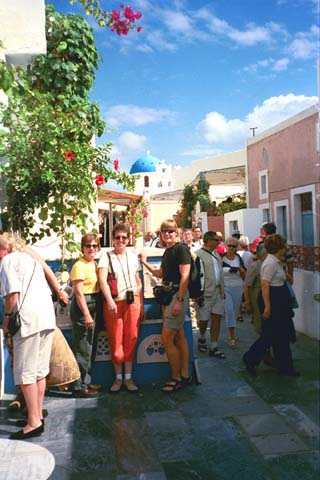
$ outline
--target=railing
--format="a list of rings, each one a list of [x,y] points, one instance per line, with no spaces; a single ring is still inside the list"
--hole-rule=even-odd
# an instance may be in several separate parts
[[[307,246],[299,245],[290,245],[290,249],[292,254],[294,258],[294,267],[297,268],[312,271],[320,271],[320,247]]]

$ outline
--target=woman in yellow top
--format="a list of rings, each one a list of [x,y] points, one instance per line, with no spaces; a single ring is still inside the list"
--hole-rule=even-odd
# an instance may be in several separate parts
[[[83,255],[73,266],[70,275],[74,288],[74,296],[71,302],[70,315],[72,323],[72,345],[73,351],[78,363],[81,374],[81,378],[72,384],[73,396],[77,398],[87,398],[96,396],[101,386],[91,384],[91,370],[94,345],[96,340],[95,335],[95,328],[100,315],[102,317],[101,300],[101,296],[97,273],[97,266],[94,259],[97,251],[100,247],[98,234],[92,233],[86,233],[81,240],[81,248]]]

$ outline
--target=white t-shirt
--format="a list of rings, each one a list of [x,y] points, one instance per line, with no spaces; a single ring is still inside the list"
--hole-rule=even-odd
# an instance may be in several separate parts
[[[224,278],[225,287],[242,287],[243,283],[239,270],[235,273],[231,273],[230,271],[230,267],[239,267],[241,266],[240,262],[240,258],[236,255],[234,259],[232,260],[228,259],[225,255],[223,258],[223,262],[229,265],[228,267],[223,266]]]
[[[236,252],[242,257],[242,259],[245,267],[247,270],[249,266],[252,262],[252,258],[253,256],[251,252],[249,251],[244,250],[240,250]]]
[[[37,262],[28,254],[21,252],[16,252],[6,255],[2,260],[0,266],[0,273],[1,293],[4,297],[11,293],[19,293],[15,310],[19,310],[22,302],[22,307],[20,311],[21,321],[21,336],[26,337],[35,333],[48,329],[55,329],[56,325],[55,313],[50,290],[48,285],[41,265]]]
[[[141,270],[141,266],[137,256],[134,252],[130,251],[126,251],[125,255],[118,255],[113,251],[108,252],[110,256],[114,272],[117,279],[118,289],[119,295],[115,299],[116,301],[125,299],[127,290],[137,291],[136,272]],[[112,268],[109,268],[109,259],[107,253],[103,252],[100,257],[98,265],[98,269],[102,268],[106,268],[110,273]]]

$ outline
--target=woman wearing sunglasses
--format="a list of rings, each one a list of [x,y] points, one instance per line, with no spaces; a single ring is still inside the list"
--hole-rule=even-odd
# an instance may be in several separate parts
[[[119,223],[115,225],[112,232],[114,249],[110,252],[102,254],[98,265],[98,272],[101,289],[104,298],[103,305],[103,315],[108,337],[112,360],[115,372],[115,380],[110,389],[110,393],[118,393],[123,385],[131,393],[136,393],[138,388],[133,381],[132,376],[133,359],[138,336],[139,323],[144,314],[142,292],[142,286],[139,272],[141,268],[137,255],[126,248],[129,242],[130,231],[127,225]],[[117,282],[118,295],[113,298],[107,279],[107,274],[114,272]]]
[[[189,347],[184,332],[184,323],[189,302],[188,283],[190,273],[191,257],[189,250],[185,245],[181,244],[177,232],[177,224],[172,220],[167,220],[161,223],[160,231],[161,238],[166,247],[162,260],[160,268],[156,268],[146,262],[144,256],[140,255],[141,263],[153,274],[162,279],[162,284],[171,284],[176,287],[176,291],[169,305],[162,307],[163,324],[162,333],[162,342],[165,348],[171,370],[171,379],[163,386],[162,391],[169,394],[186,386],[190,383],[189,374]]]
[[[237,254],[238,240],[233,237],[228,237],[225,242],[226,248],[226,253],[222,256],[223,262],[224,281],[226,298],[225,299],[225,309],[226,325],[228,329],[229,342],[228,346],[232,349],[236,349],[236,343],[235,330],[237,323],[237,317],[242,300],[243,288],[243,279],[245,278],[246,272],[243,261],[239,254]]]
[[[95,334],[95,328],[102,315],[101,304],[101,297],[96,265],[95,258],[97,251],[100,247],[98,234],[94,233],[86,233],[81,240],[81,248],[83,255],[73,266],[70,274],[70,278],[73,282],[74,290],[74,296],[71,301],[70,314],[72,325],[72,347],[80,369],[81,375],[80,379],[72,384],[73,396],[77,398],[86,398],[95,397],[102,386],[90,384],[91,380],[92,353],[95,348],[96,337]]]

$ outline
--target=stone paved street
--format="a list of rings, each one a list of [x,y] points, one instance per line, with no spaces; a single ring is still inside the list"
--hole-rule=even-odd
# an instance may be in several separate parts
[[[55,467],[50,480],[198,480],[202,479],[231,480],[236,479],[247,480],[310,480],[319,478],[319,342],[300,334],[293,348],[295,368],[301,371],[302,376],[298,378],[279,377],[270,368],[262,366],[257,377],[251,377],[244,369],[241,359],[242,354],[255,337],[249,317],[245,316],[245,321],[238,324],[239,347],[233,351],[228,349],[223,325],[221,347],[227,355],[226,360],[210,358],[207,354],[200,354],[198,360],[202,383],[171,395],[161,393],[158,385],[142,386],[138,395],[122,392],[114,397],[105,391],[96,399],[75,399],[58,395],[47,396],[45,403],[49,413],[46,419],[46,430],[42,436],[29,442],[47,449],[55,457]],[[10,397],[6,396],[0,403],[0,447],[10,432],[15,431],[14,417],[5,410]],[[37,475],[34,467],[30,466],[28,472],[21,468],[19,476],[13,476],[12,464],[5,465],[1,457],[0,480],[34,480],[46,478]],[[43,458],[34,452],[34,466]]]

